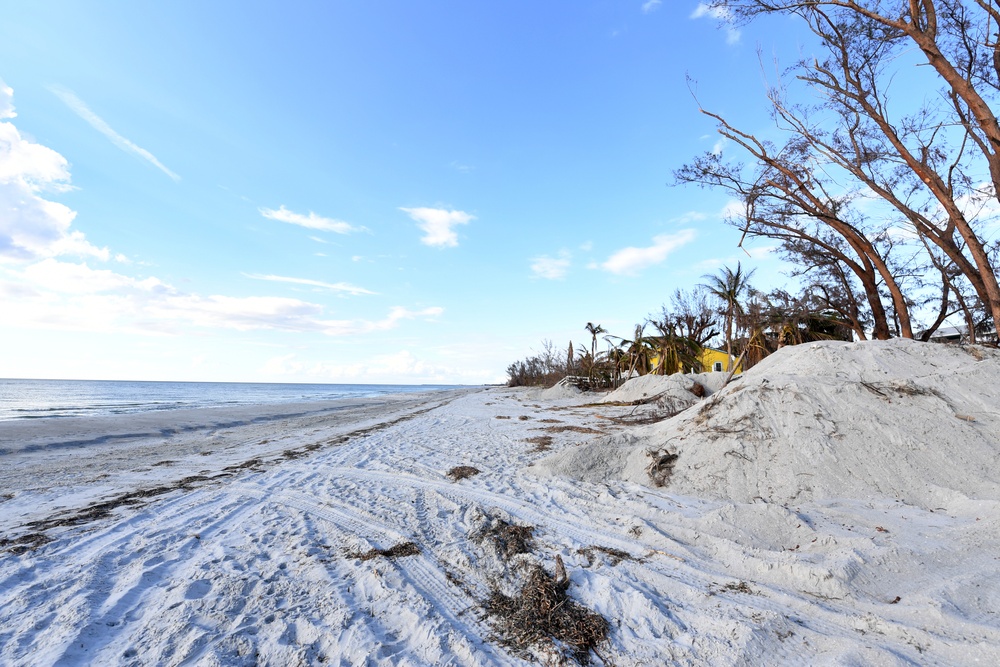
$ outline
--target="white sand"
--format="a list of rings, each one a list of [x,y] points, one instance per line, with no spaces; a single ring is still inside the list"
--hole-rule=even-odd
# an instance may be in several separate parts
[[[547,400],[538,391],[499,389],[409,397],[375,410],[333,412],[62,448],[52,431],[27,448],[0,425],[3,462],[0,536],[10,540],[36,532],[26,521],[72,514],[98,500],[199,475],[184,488],[125,505],[81,525],[44,528],[47,544],[0,555],[0,664],[282,665],[291,664],[495,665],[525,662],[499,643],[482,607],[492,582],[509,591],[516,589],[517,561],[539,562],[552,572],[556,554],[566,563],[572,598],[609,619],[612,634],[592,660],[621,665],[992,665],[1000,663],[1000,496],[997,473],[1000,354],[901,342],[823,345],[788,348],[675,418],[649,426],[628,427],[622,421],[663,413],[656,401],[641,406],[589,405],[601,397],[586,393]],[[483,544],[483,528],[500,519],[536,527],[533,551],[507,562]],[[644,471],[650,448],[678,454],[668,486],[655,488]],[[363,560],[347,554],[409,541],[420,547],[419,555]],[[482,474],[454,482],[445,473],[455,465],[475,465]],[[550,435],[552,452],[538,452],[525,439]],[[113,431],[139,433],[124,417]],[[225,423],[192,414],[190,424]],[[249,468],[224,468],[255,458],[261,462]],[[636,557],[619,561],[608,549]]]

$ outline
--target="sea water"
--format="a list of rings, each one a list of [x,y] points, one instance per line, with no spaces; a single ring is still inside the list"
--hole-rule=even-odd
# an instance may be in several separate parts
[[[393,385],[191,382],[51,380],[0,379],[0,421],[120,414],[178,409],[285,403],[373,397],[389,394],[455,389],[458,385]]]

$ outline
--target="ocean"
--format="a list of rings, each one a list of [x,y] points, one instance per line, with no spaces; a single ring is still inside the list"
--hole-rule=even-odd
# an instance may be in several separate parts
[[[194,408],[284,403],[372,397],[389,394],[454,389],[459,385],[401,385],[178,382],[54,380],[0,379],[0,421],[107,415]]]

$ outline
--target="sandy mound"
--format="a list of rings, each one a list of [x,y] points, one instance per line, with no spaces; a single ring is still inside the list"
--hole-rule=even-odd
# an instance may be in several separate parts
[[[584,393],[581,389],[564,379],[553,386],[549,388],[540,391],[538,395],[539,399],[544,400],[554,400],[574,398],[578,397]]]
[[[646,375],[632,378],[610,393],[599,402],[606,403],[650,403],[656,401],[669,404],[674,407],[674,412],[679,412],[698,402],[702,396],[710,395],[722,387],[727,373],[700,373],[702,374]],[[700,390],[694,385],[700,385]]]
[[[607,394],[603,391],[592,391],[588,385],[587,378],[579,377],[565,377],[550,388],[532,388],[528,393],[534,400],[547,401],[557,401],[575,400],[579,403],[590,403],[598,401]]]
[[[786,503],[822,498],[854,498],[887,497],[933,509],[966,498],[1000,499],[1000,476],[996,464],[1000,443],[1000,352],[992,349],[928,344],[899,339],[856,343],[826,342],[784,348],[702,403],[669,420],[560,452],[529,468],[533,472],[571,476],[593,481],[617,478],[647,484],[657,482],[650,474],[650,463],[660,463],[655,472],[671,491],[748,503],[758,499]]]

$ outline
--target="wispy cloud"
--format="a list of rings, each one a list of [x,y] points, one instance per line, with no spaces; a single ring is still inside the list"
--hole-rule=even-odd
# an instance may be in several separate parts
[[[251,331],[268,330],[315,333],[331,336],[355,335],[391,330],[407,320],[433,320],[445,312],[438,306],[415,310],[393,306],[382,319],[332,319],[327,316],[323,305],[294,298],[266,296],[235,297],[184,292],[153,277],[138,279],[109,270],[91,268],[87,264],[66,262],[48,258],[19,270],[0,271],[0,292],[5,298],[5,313],[17,326],[76,331],[123,332],[146,335],[177,335],[187,332],[193,327],[222,330]]]
[[[662,4],[662,0],[648,0],[642,4],[642,13],[650,13],[657,10]]]
[[[736,252],[725,257],[718,257],[701,260],[691,267],[694,271],[713,272],[723,267],[736,265],[737,261],[747,263],[748,258],[756,262],[756,266],[760,267],[762,262],[771,261],[782,262],[779,252],[781,247],[775,244],[763,245],[753,245],[758,242],[765,242],[758,239],[745,242]]]
[[[308,286],[335,292],[341,292],[356,295],[373,295],[377,293],[344,282],[332,283],[309,279],[273,275],[253,274],[243,273],[243,275],[250,279],[293,284]]]
[[[704,3],[700,3],[690,17],[693,19],[706,18],[711,18],[723,23],[726,27],[727,38],[726,40],[728,44],[733,45],[739,43],[741,36],[740,30],[734,25],[732,12],[726,7]]]
[[[694,240],[696,235],[694,230],[686,229],[675,234],[665,235],[659,235],[653,238],[653,245],[646,247],[627,247],[616,252],[600,266],[606,271],[619,275],[634,275],[646,268],[663,262],[670,253]]]
[[[66,104],[71,110],[97,130],[106,136],[115,145],[123,151],[132,153],[147,161],[175,181],[180,181],[180,176],[165,166],[151,153],[124,137],[112,128],[71,91],[59,86],[53,86],[49,89]]]
[[[689,211],[673,218],[668,221],[673,224],[689,224],[693,222],[699,222],[709,218],[705,213],[697,211]]]
[[[567,252],[563,251],[555,258],[545,255],[537,257],[532,260],[531,269],[535,277],[553,280],[563,279],[567,274],[571,263],[571,255]]]
[[[38,193],[44,189],[68,189],[69,174],[66,160],[53,150],[23,139],[14,125],[3,120],[14,117],[11,90],[0,82],[0,201],[0,293],[3,297],[5,325],[30,328],[153,335],[179,335],[190,331],[192,327],[240,331],[271,330],[314,333],[335,336],[385,331],[398,327],[406,320],[433,320],[444,312],[439,306],[415,310],[395,306],[380,318],[331,319],[322,304],[287,297],[207,295],[182,291],[152,276],[135,277],[113,270],[92,267],[85,262],[62,261],[61,256],[70,255],[111,260],[109,249],[92,247],[83,234],[70,228],[76,213],[64,205],[43,199]],[[274,275],[252,274],[250,278],[301,285],[356,295],[375,293],[353,285]],[[120,254],[114,258],[123,265],[131,264]]]
[[[320,216],[310,211],[308,215],[301,214],[288,210],[282,205],[277,210],[266,208],[259,208],[259,211],[265,218],[306,228],[343,234],[348,234],[354,232],[367,231],[364,227],[352,225],[346,222]]]
[[[458,237],[453,228],[458,225],[466,224],[475,219],[473,215],[457,210],[451,210],[428,208],[404,208],[399,209],[405,212],[418,223],[418,227],[426,234],[420,240],[426,245],[437,247],[454,247],[458,245]]]

